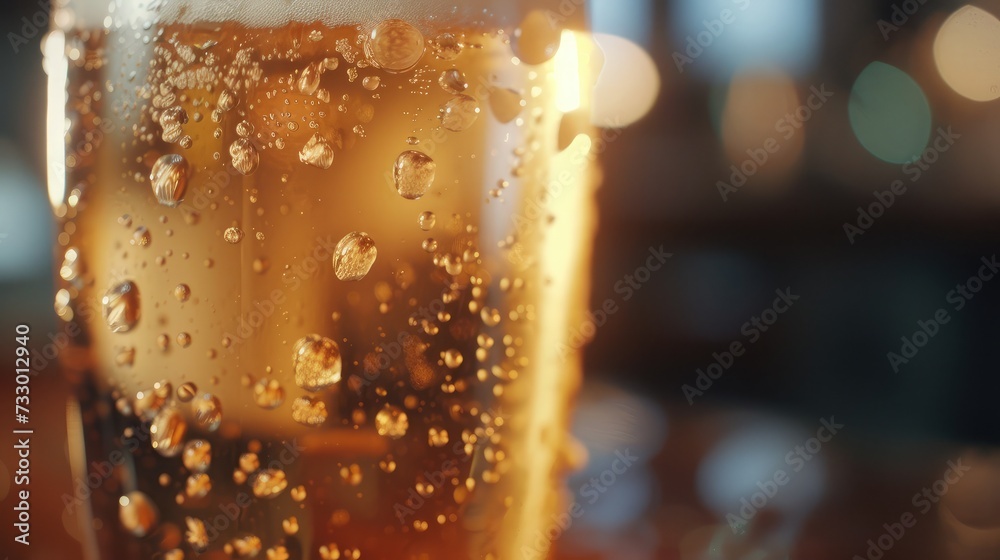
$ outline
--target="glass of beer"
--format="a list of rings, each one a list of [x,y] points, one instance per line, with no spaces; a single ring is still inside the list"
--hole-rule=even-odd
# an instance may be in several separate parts
[[[584,36],[584,1],[386,0],[71,0],[57,7],[43,48],[48,76],[48,192],[58,223],[56,312],[76,333],[60,364],[77,393],[69,408],[70,462],[79,486],[68,508],[85,558],[433,559],[546,558],[550,542],[538,534],[565,505],[561,477],[583,459],[567,435],[568,410],[579,379],[579,342],[569,338],[584,319],[595,211],[590,96],[594,49]]]

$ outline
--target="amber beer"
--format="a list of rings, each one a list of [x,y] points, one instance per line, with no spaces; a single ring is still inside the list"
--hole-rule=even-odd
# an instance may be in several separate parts
[[[548,544],[537,545],[536,532],[563,507],[560,476],[580,459],[566,436],[567,408],[578,381],[578,356],[565,356],[565,341],[582,320],[593,217],[586,87],[590,46],[543,11],[521,13],[513,26],[494,23],[489,14],[405,9],[351,20],[324,2],[259,2],[260,13],[220,19],[200,2],[162,3],[135,10],[124,4],[97,19],[83,9],[59,17],[44,46],[50,81],[50,197],[59,220],[56,312],[82,332],[60,359],[78,393],[70,419],[70,454],[75,476],[89,487],[68,500],[85,558],[445,559],[546,557]]]

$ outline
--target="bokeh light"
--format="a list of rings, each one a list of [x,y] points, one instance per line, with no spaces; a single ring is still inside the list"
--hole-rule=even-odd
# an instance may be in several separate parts
[[[852,128],[857,139],[872,155],[890,163],[903,164],[917,160],[927,145],[931,132],[932,119],[930,105],[921,87],[905,72],[891,65],[876,61],[867,66],[858,77],[852,89],[849,104],[849,116]]]
[[[672,12],[673,41],[676,53],[689,59],[690,63],[684,64],[682,70],[693,69],[699,76],[727,77],[738,70],[753,67],[776,67],[795,76],[805,75],[814,67],[818,56],[821,37],[819,0],[679,0],[673,3]]]
[[[624,38],[595,32],[593,39],[603,55],[604,62],[593,91],[592,124],[601,127],[621,128],[634,123],[647,114],[654,105],[660,90],[660,77],[656,65],[648,53],[640,46]]]
[[[937,34],[934,43],[934,59],[941,77],[958,94],[975,101],[990,101],[1000,98],[1000,20],[977,6],[967,5],[954,12],[944,23]]]

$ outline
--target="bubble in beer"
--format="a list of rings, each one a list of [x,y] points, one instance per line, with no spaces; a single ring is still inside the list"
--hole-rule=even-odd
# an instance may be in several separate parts
[[[160,411],[153,420],[150,427],[151,445],[159,454],[165,457],[173,457],[180,453],[187,429],[187,425],[182,415],[176,408],[169,407]]]
[[[286,488],[288,483],[284,472],[280,469],[266,469],[257,473],[253,478],[251,485],[254,495],[259,498],[265,498],[269,499],[277,496]]]
[[[127,280],[112,287],[106,292],[102,299],[103,314],[106,323],[112,332],[117,333],[129,332],[138,323],[140,316],[139,292],[135,283]]]
[[[421,230],[426,231],[430,231],[435,226],[436,222],[436,215],[430,211],[426,211],[421,213],[418,217],[418,224]]]
[[[460,132],[465,130],[472,126],[477,119],[480,112],[480,108],[478,102],[473,98],[467,95],[461,94],[453,98],[442,107],[441,114],[441,122],[443,127],[448,130],[455,132]]]
[[[131,244],[140,247],[148,247],[152,239],[149,231],[145,226],[140,226],[133,232]]]
[[[291,536],[297,534],[299,530],[299,525],[296,516],[292,516],[287,518],[282,521],[282,527],[283,531],[286,535]]]
[[[461,53],[465,45],[460,39],[453,34],[445,32],[439,35],[433,39],[431,43],[432,49],[437,58],[444,60],[453,60]]]
[[[377,248],[374,241],[367,233],[354,231],[348,234],[339,241],[335,249],[333,259],[333,268],[338,279],[342,281],[360,281],[368,274],[377,257]]]
[[[273,378],[261,378],[255,385],[253,390],[254,394],[254,399],[257,405],[265,409],[273,409],[278,407],[284,402],[285,396],[285,392],[279,381]]]
[[[220,93],[218,98],[217,105],[218,109],[224,112],[227,112],[236,106],[238,100],[235,94],[230,89],[223,89]]]
[[[242,240],[244,236],[244,232],[238,227],[233,226],[226,229],[224,232],[223,236],[226,241],[231,244],[238,244]]]
[[[319,62],[314,62],[307,65],[302,71],[297,82],[297,86],[300,92],[306,95],[311,95],[316,92],[320,83],[322,70]]]
[[[398,157],[394,167],[393,176],[398,193],[406,199],[415,200],[425,195],[430,188],[434,180],[436,172],[436,164],[432,158],[421,152],[413,150],[409,150],[401,153]]]
[[[429,253],[434,253],[438,248],[438,243],[435,239],[431,238],[427,238],[422,242],[422,246],[423,250]]]
[[[238,462],[240,470],[246,473],[251,473],[259,469],[260,464],[258,455],[255,453],[249,452],[251,453],[245,453],[241,455]]]
[[[511,45],[516,56],[523,62],[529,65],[536,65],[545,62],[553,57],[557,52],[561,38],[561,31],[543,10],[534,10],[527,15],[515,31]]]
[[[224,551],[232,557],[237,558],[253,558],[258,556],[262,549],[262,543],[259,537],[255,535],[246,535],[232,540],[223,547]]]
[[[362,84],[364,88],[370,91],[374,91],[379,87],[380,83],[380,78],[377,76],[367,76],[362,80]]]
[[[151,388],[138,391],[136,394],[134,406],[135,414],[144,420],[152,420],[163,407],[170,395],[172,388],[171,384],[165,381],[161,381],[154,384]]]
[[[299,153],[299,160],[304,163],[314,166],[321,169],[329,169],[333,163],[334,157],[334,153],[333,149],[324,137],[316,132],[305,145]]]
[[[190,334],[185,332],[180,332],[176,338],[177,342],[182,348],[186,348],[190,345],[192,340]]]
[[[247,138],[254,133],[254,128],[252,124],[248,121],[244,119],[238,123],[236,127],[236,131],[239,136],[243,138]]]
[[[185,382],[178,387],[177,392],[177,397],[180,402],[191,402],[197,394],[197,386],[192,382]]]
[[[292,417],[294,421],[307,426],[318,426],[322,424],[326,421],[328,415],[326,407],[324,402],[318,399],[310,397],[298,397],[292,404]]]
[[[176,299],[181,302],[185,302],[189,299],[191,292],[190,288],[188,285],[181,283],[175,287],[173,292]]]
[[[295,374],[295,381],[298,386],[306,390],[315,392],[340,382],[342,369],[342,360],[339,347],[335,341],[312,333],[300,339],[293,345],[293,366]]]
[[[430,427],[428,431],[428,444],[433,447],[444,447],[449,441],[449,435],[446,429],[439,427]]]
[[[190,471],[194,473],[202,473],[207,471],[211,465],[212,451],[211,444],[207,441],[203,439],[197,439],[189,442],[185,445],[182,454],[182,461],[185,467]]]
[[[306,489],[304,485],[299,485],[291,490],[290,494],[292,498],[295,502],[302,502],[306,499],[307,495]]]
[[[452,68],[442,72],[437,82],[443,90],[449,93],[457,95],[463,93],[468,87],[464,73],[456,68]]]
[[[420,31],[405,21],[397,19],[388,19],[375,26],[366,39],[365,46],[365,53],[370,62],[377,67],[393,73],[406,71],[414,67],[422,55],[424,48],[424,39]]]
[[[164,110],[160,115],[159,122],[162,129],[161,137],[163,141],[170,143],[177,142],[183,134],[182,125],[188,123],[188,116],[184,109],[180,106],[174,106]]]
[[[82,267],[82,261],[79,249],[70,246],[65,252],[63,262],[59,270],[60,277],[67,282],[71,282],[75,280],[79,277]]]
[[[239,138],[230,145],[229,151],[232,161],[233,167],[239,172],[244,175],[248,175],[254,172],[259,164],[259,154],[256,148],[251,141],[245,138]]]
[[[376,415],[375,420],[376,431],[380,435],[389,437],[392,439],[399,439],[405,435],[409,427],[407,415],[398,407],[386,404]]]
[[[186,542],[196,551],[204,551],[208,546],[210,541],[203,521],[197,518],[191,517],[186,517],[185,522],[186,526],[185,537]]]
[[[198,423],[205,429],[209,431],[215,431],[220,425],[222,418],[222,410],[221,403],[218,398],[209,393],[205,393],[195,401],[194,406],[195,417]]]
[[[119,497],[119,519],[123,528],[134,536],[141,537],[147,535],[158,522],[159,515],[154,503],[145,493],[134,491]]]
[[[517,92],[511,89],[505,88],[497,88],[491,91],[489,98],[489,103],[492,114],[497,121],[504,124],[511,122],[520,114],[526,103],[522,96]]]
[[[457,369],[463,363],[464,359],[462,353],[455,349],[449,349],[442,353],[443,360],[446,366],[451,369]]]
[[[185,493],[188,497],[195,498],[200,498],[206,496],[210,491],[212,486],[210,477],[204,473],[196,473],[189,476],[186,481],[185,488]]]
[[[150,172],[150,179],[152,190],[158,202],[162,205],[175,208],[183,199],[187,184],[188,165],[184,157],[177,154],[166,154],[157,159]]]

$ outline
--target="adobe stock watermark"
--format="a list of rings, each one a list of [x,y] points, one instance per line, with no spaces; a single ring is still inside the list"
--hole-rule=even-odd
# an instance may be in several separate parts
[[[788,113],[775,123],[774,130],[778,133],[778,137],[773,136],[766,139],[760,147],[746,149],[746,153],[748,157],[738,165],[734,163],[730,167],[731,172],[728,183],[722,180],[717,181],[716,186],[723,201],[728,202],[730,195],[734,194],[762,169],[770,161],[771,157],[780,152],[784,142],[791,140],[815,114],[823,108],[834,95],[834,92],[827,90],[826,85],[822,84],[818,86],[811,86],[809,95],[805,102],[794,111]]]
[[[873,192],[874,201],[866,207],[857,207],[858,217],[852,222],[845,222],[842,227],[850,244],[854,245],[858,239],[869,231],[874,225],[876,220],[882,217],[904,195],[908,192],[908,188],[904,180],[898,179],[890,184],[887,190]],[[952,131],[950,126],[946,128],[940,127],[935,138],[918,159],[911,163],[907,163],[902,166],[902,172],[909,180],[911,185],[917,183],[928,170],[939,160],[942,155],[950,150],[962,136]]]
[[[619,302],[629,302],[643,286],[652,279],[654,273],[662,269],[668,259],[672,258],[674,254],[666,252],[663,246],[658,247],[649,247],[648,254],[644,264],[625,276],[614,284],[613,290],[621,298],[606,298],[600,306],[587,312],[585,320],[568,334],[567,339],[559,344],[558,350],[560,359],[565,360],[575,352],[580,349],[596,336],[597,331],[607,323],[610,318],[619,312],[621,308]]]
[[[901,3],[892,5],[892,13],[888,20],[882,19],[878,20],[877,25],[885,41],[889,40],[891,33],[897,32],[911,20],[909,19],[918,13],[928,0],[906,0]]]
[[[903,365],[907,364],[940,333],[944,325],[949,324],[952,318],[947,307],[942,307],[933,312],[930,319],[917,321],[918,329],[910,336],[901,337],[902,344],[898,353],[893,351],[887,352],[887,359],[894,372],[898,373]],[[960,312],[981,292],[987,283],[996,277],[1000,270],[1000,262],[995,254],[990,257],[985,257],[980,258],[981,265],[975,274],[946,294],[945,301],[954,312]]]
[[[899,542],[904,538],[907,533],[917,525],[921,517],[927,515],[941,500],[948,492],[951,487],[960,482],[971,468],[962,464],[962,459],[955,461],[947,461],[947,468],[942,477],[912,496],[911,503],[914,510],[905,511],[899,516],[898,520],[883,524],[883,533],[867,541],[867,548],[863,556],[856,553],[851,560],[880,560]]]
[[[576,520],[580,519],[586,512],[588,507],[597,504],[606,493],[616,484],[620,477],[624,475],[641,459],[631,454],[629,448],[623,451],[615,450],[615,458],[607,468],[599,474],[580,486],[568,510],[560,514],[552,515],[544,528],[537,529],[531,543],[522,546],[521,557],[526,560],[540,560],[546,558],[553,543],[570,530]]]
[[[793,294],[790,287],[783,290],[779,289],[775,291],[776,296],[771,305],[758,316],[753,317],[741,326],[740,331],[744,338],[730,343],[724,352],[712,354],[713,362],[703,369],[698,368],[694,385],[688,384],[683,385],[681,389],[689,405],[693,405],[696,397],[701,397],[735,364],[736,358],[744,356],[747,346],[757,343],[769,329],[776,324],[780,316],[788,312],[799,300],[801,296]]]
[[[769,502],[778,495],[779,491],[790,483],[798,473],[802,471],[822,450],[845,426],[836,422],[832,415],[829,419],[821,419],[815,436],[808,439],[801,445],[797,445],[785,455],[784,460],[789,470],[777,469],[771,478],[763,481],[759,481],[755,484],[759,490],[746,497],[740,499],[740,507],[738,514],[730,513],[726,515],[726,520],[734,534],[740,534],[744,532],[747,525],[756,517],[757,513],[766,508]]]
[[[679,73],[683,73],[688,65],[693,64],[706,50],[711,48],[717,39],[722,36],[726,29],[737,21],[740,12],[745,12],[751,4],[751,0],[732,0],[733,8],[725,8],[721,10],[717,18],[702,21],[704,29],[693,36],[686,37],[684,51],[673,51],[672,58]]]

